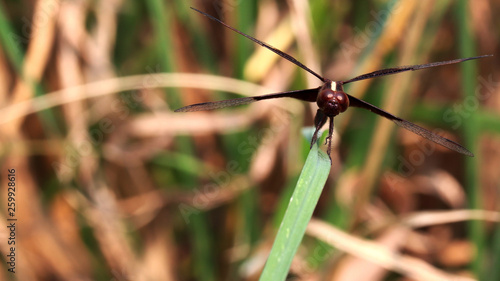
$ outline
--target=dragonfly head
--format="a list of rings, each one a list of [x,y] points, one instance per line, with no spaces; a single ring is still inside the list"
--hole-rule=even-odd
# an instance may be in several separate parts
[[[333,117],[345,111],[349,106],[349,99],[347,95],[343,90],[341,85],[336,82],[331,82],[329,81],[322,86],[317,97],[317,104],[320,109],[324,112],[324,114],[330,117]]]

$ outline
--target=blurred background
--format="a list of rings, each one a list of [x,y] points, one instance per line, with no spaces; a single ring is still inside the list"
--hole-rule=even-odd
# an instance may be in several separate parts
[[[499,192],[500,188],[500,87],[499,50],[500,0],[343,1],[338,0],[83,1],[41,0],[37,1],[3,1],[0,5],[0,89],[1,215],[5,225],[0,230],[3,265],[0,280],[257,280],[308,152],[310,131],[317,105],[284,98],[210,112],[174,113],[175,109],[194,103],[317,87],[321,82],[300,68],[188,8],[193,6],[294,56],[310,68],[332,80],[345,80],[377,69],[489,54],[494,57],[348,84],[346,92],[464,145],[476,155],[472,159],[436,145],[365,110],[352,108],[335,119],[335,126],[332,170],[303,243],[292,263],[290,280],[451,280],[500,280]],[[9,237],[7,201],[15,196],[17,225],[15,274],[8,272]],[[15,169],[16,195],[7,193],[9,169]]]

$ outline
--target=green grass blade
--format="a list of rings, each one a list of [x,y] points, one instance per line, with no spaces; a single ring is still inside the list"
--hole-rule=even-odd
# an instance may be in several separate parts
[[[492,240],[492,254],[491,261],[489,269],[489,277],[493,280],[500,280],[500,267],[494,265],[498,265],[500,261],[500,224],[497,224],[495,228]]]
[[[459,38],[459,52],[461,57],[473,56],[476,53],[475,48],[476,41],[471,32],[469,2],[465,0],[457,1],[457,22]],[[480,155],[475,157],[466,159],[465,174],[465,187],[467,191],[469,200],[469,207],[472,209],[483,209],[480,179],[479,177]],[[485,228],[484,222],[479,220],[471,220],[468,226],[470,237],[476,247],[475,256],[472,262],[472,269],[475,275],[478,279],[483,280],[485,267],[485,247],[486,243]],[[461,88],[464,94],[464,103],[467,99],[477,101],[475,94],[477,72],[476,63],[465,63],[460,65],[462,71]],[[479,141],[480,134],[479,127],[479,122],[476,111],[463,124],[464,138],[464,145],[474,152],[479,152]]]
[[[14,31],[4,10],[4,6],[3,3],[0,7],[0,42],[2,43],[2,47],[3,51],[9,59],[13,66],[16,70],[19,76],[23,77],[22,69],[22,65],[24,57],[24,52],[21,48],[21,44],[23,40],[28,40],[28,39],[18,35]]]
[[[259,280],[284,280],[287,276],[292,260],[302,240],[308,223],[312,215],[320,196],[328,176],[331,166],[329,159],[325,152],[319,150],[316,144],[310,151],[285,214],[262,274]]]

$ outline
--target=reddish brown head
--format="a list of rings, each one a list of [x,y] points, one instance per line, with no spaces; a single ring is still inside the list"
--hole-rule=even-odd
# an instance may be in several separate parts
[[[343,90],[342,85],[337,82],[328,82],[321,88],[317,98],[317,104],[319,108],[323,111],[326,116],[333,117],[345,111],[349,106],[349,99],[347,95]]]

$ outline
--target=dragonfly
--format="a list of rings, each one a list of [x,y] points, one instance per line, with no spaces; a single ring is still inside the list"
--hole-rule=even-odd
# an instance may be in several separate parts
[[[315,130],[311,142],[311,148],[317,141],[318,137],[318,133],[329,119],[329,128],[328,135],[325,141],[327,148],[327,153],[331,161],[332,136],[334,129],[334,117],[345,111],[350,107],[355,107],[367,110],[392,121],[397,125],[433,142],[443,146],[449,149],[473,158],[474,154],[461,145],[455,142],[408,121],[393,115],[369,103],[345,93],[343,86],[353,82],[409,71],[413,71],[445,65],[449,65],[491,56],[493,55],[484,55],[418,65],[402,66],[378,70],[357,76],[348,80],[340,81],[334,81],[323,77],[300,62],[292,56],[229,25],[214,17],[195,8],[190,8],[201,14],[231,30],[245,37],[259,45],[271,51],[294,64],[318,78],[323,84],[316,88],[282,92],[263,95],[239,98],[212,102],[207,102],[190,105],[175,110],[175,112],[184,112],[205,111],[247,104],[258,101],[279,98],[292,98],[308,102],[316,102],[318,107],[314,120]]]

